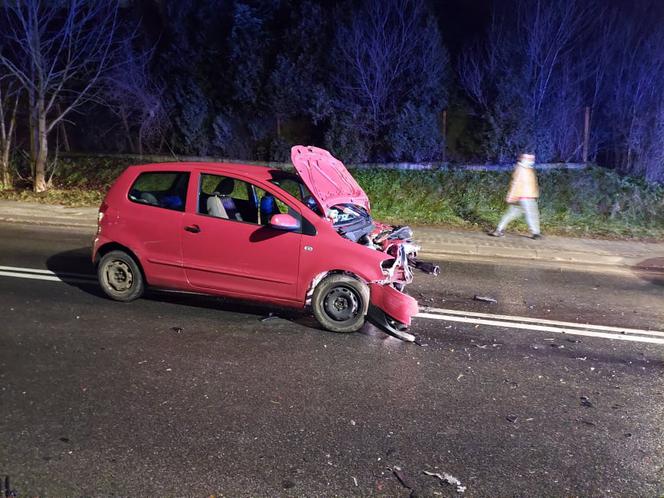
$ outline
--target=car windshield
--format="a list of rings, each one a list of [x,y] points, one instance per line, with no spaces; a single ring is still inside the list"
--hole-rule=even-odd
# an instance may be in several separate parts
[[[338,204],[332,207],[330,211],[330,217],[334,220],[333,223],[336,226],[342,226],[354,223],[359,219],[370,219],[370,216],[365,209],[357,205],[345,203],[347,204]]]
[[[317,214],[322,215],[320,208],[315,199],[307,187],[300,178],[294,175],[287,175],[274,175],[270,181],[299,200]]]

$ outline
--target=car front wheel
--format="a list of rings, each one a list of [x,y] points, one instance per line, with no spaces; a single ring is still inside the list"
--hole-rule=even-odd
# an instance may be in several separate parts
[[[369,289],[366,284],[347,275],[336,274],[327,277],[316,286],[312,298],[312,308],[314,316],[325,329],[335,332],[345,333],[354,332],[360,329],[364,324],[369,302]]]
[[[133,257],[123,251],[115,250],[104,255],[101,259],[98,268],[98,280],[104,292],[111,298],[118,301],[127,302],[132,301],[138,298],[143,294],[144,288],[144,283],[142,274],[140,269]]]

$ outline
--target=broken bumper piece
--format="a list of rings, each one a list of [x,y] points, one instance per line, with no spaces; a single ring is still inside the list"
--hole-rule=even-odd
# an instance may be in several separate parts
[[[387,333],[405,341],[411,342],[415,341],[415,336],[406,332],[412,318],[418,311],[417,301],[413,298],[403,293],[388,285],[372,284],[370,286],[371,298],[367,316],[370,322]]]

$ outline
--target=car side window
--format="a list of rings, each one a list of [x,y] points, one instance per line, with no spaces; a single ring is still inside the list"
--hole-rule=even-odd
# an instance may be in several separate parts
[[[187,187],[189,178],[189,172],[145,172],[140,174],[133,184],[128,195],[129,200],[133,202],[182,212],[185,208]]]
[[[245,222],[267,226],[272,216],[276,214],[288,213],[301,221],[301,216],[298,212],[267,191],[253,184],[231,177],[202,173],[200,180],[198,213],[228,220]]]
[[[230,177],[203,173],[200,178],[199,192],[198,213],[220,218],[243,222],[258,223],[258,213],[257,202],[251,195],[253,191],[250,184],[241,180]]]

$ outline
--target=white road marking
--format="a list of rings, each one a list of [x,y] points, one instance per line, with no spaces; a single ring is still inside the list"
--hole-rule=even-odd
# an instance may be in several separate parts
[[[532,323],[522,323],[503,320],[493,320],[481,318],[473,318],[451,315],[428,313],[418,313],[416,317],[430,319],[490,326],[517,329],[555,333],[559,333],[565,335],[572,335],[610,339],[657,344],[664,344],[664,338],[594,331],[571,328],[567,328],[539,325]]]
[[[75,283],[93,283],[97,281],[96,276],[88,274],[73,273],[67,272],[60,272],[56,273],[52,271],[48,270],[7,266],[0,266],[0,276],[47,281]]]
[[[423,312],[428,313],[439,313],[447,315],[453,315],[511,321],[512,322],[518,322],[553,325],[559,325],[568,328],[580,328],[586,330],[595,330],[613,332],[624,334],[633,334],[648,335],[664,337],[664,332],[658,331],[638,329],[610,326],[587,324],[576,322],[568,322],[529,317],[506,315],[502,315],[446,309],[423,307]]]
[[[32,279],[52,281],[61,281],[61,279],[56,276],[52,275],[35,274],[0,271],[0,276],[5,276],[19,278]]]
[[[44,269],[28,268],[5,266],[0,266],[0,271],[4,271],[16,273],[20,273],[37,274],[55,276],[61,276],[79,278],[87,278],[96,280],[96,276],[91,274],[86,274],[67,272],[58,272],[56,273],[52,271]]]
[[[502,315],[437,308],[424,308],[424,311],[414,315],[419,318],[456,322],[507,328],[600,338],[656,344],[664,344],[664,332],[660,331],[649,330],[559,321],[529,317]],[[51,270],[0,265],[0,276],[47,281],[91,284],[98,280],[95,275],[65,272],[56,273]]]

